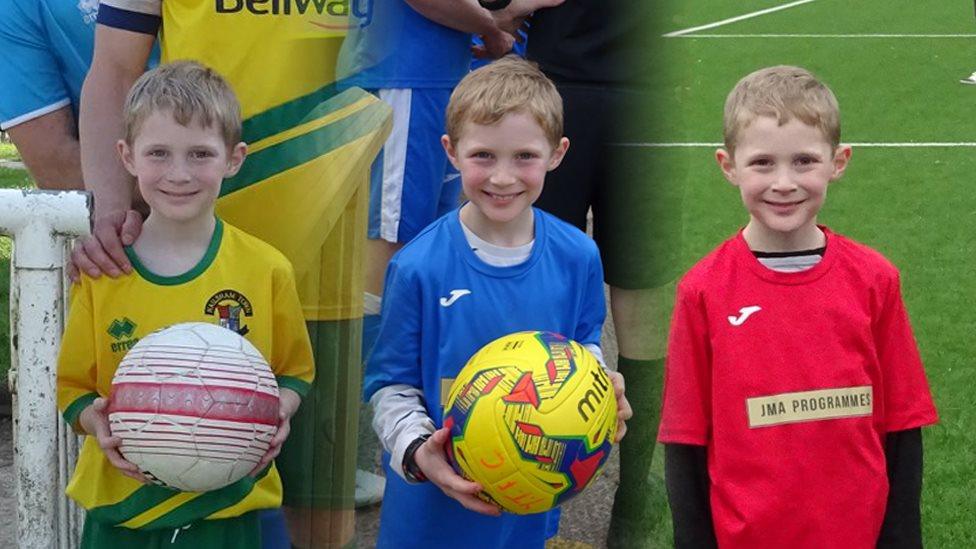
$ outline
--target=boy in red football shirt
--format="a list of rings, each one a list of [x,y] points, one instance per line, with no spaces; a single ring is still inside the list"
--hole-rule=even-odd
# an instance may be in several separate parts
[[[900,292],[898,271],[878,253],[815,223],[829,184],[843,175],[852,151],[840,143],[839,110],[833,92],[802,68],[781,66],[759,70],[740,80],[727,99],[724,118],[724,145],[715,156],[727,180],[739,189],[750,218],[746,227],[695,265],[679,283],[669,345],[659,440],[666,445],[666,475],[677,547],[715,547],[866,548],[878,546],[921,547],[920,500],[922,465],[921,427],[938,421]]]

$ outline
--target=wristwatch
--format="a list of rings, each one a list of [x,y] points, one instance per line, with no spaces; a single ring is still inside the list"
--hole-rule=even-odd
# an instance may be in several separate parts
[[[424,482],[428,480],[426,476],[417,464],[414,458],[417,450],[431,435],[426,434],[420,436],[412,441],[405,450],[403,459],[402,468],[406,478],[410,481],[415,482]]]
[[[511,2],[511,0],[478,0],[479,4],[484,8],[490,11],[496,11],[501,10],[507,7]]]

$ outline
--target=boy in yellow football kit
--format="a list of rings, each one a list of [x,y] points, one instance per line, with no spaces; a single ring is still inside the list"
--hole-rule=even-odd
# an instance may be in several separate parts
[[[391,130],[391,107],[357,87],[340,91],[335,84],[335,64],[348,16],[332,16],[329,9],[345,5],[352,11],[370,10],[371,2],[275,2],[275,6],[233,1],[203,2],[196,0],[103,0],[99,5],[94,58],[83,88],[79,124],[84,180],[94,196],[93,235],[74,248],[73,263],[93,276],[116,276],[132,269],[121,248],[138,233],[142,217],[133,210],[132,180],[111,152],[121,134],[120,116],[124,93],[142,72],[157,37],[163,62],[191,58],[217,70],[237,90],[243,117],[242,139],[249,144],[249,160],[235,176],[224,181],[216,209],[222,218],[276,247],[292,264],[316,363],[316,381],[291,425],[293,430],[278,460],[292,541],[297,547],[353,546],[354,490],[360,383],[360,339],[363,308],[363,236],[366,231],[369,166]]]
[[[67,422],[88,435],[66,493],[87,510],[82,547],[154,546],[162,543],[188,547],[259,547],[262,541],[257,510],[281,506],[281,480],[272,461],[289,433],[290,421],[315,375],[311,349],[290,263],[275,248],[215,218],[214,207],[223,179],[238,173],[247,150],[241,141],[240,108],[228,84],[214,72],[193,62],[180,62],[148,72],[133,86],[125,105],[125,136],[117,147],[126,169],[136,178],[150,213],[138,238],[125,250],[135,272],[117,279],[84,277],[74,291],[58,364],[58,404]],[[107,403],[115,370],[126,352],[139,338],[167,325],[187,321],[200,321],[223,325],[245,336],[269,362],[281,389],[279,427],[269,450],[252,475],[219,490],[203,493],[182,492],[146,483],[138,468],[119,454],[120,440],[109,433]]]

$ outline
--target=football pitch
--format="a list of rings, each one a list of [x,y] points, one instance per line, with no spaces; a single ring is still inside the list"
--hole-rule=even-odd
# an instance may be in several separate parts
[[[796,2],[765,0],[696,0],[655,5],[655,38],[647,47],[654,70],[652,124],[631,146],[638,147],[652,183],[682,188],[682,272],[747,221],[737,190],[725,181],[712,156],[722,137],[722,112],[725,96],[740,77],[764,65],[791,64],[807,67],[831,87],[841,103],[842,141],[853,145],[853,158],[844,178],[832,185],[819,221],[882,252],[901,269],[903,292],[940,416],[939,425],[924,429],[925,461],[923,504],[924,537],[928,547],[976,547],[976,520],[972,513],[976,483],[976,371],[973,366],[976,343],[976,194],[968,191],[976,186],[976,126],[970,122],[976,109],[976,87],[958,83],[976,69],[976,24],[972,3],[929,0],[803,0]]]

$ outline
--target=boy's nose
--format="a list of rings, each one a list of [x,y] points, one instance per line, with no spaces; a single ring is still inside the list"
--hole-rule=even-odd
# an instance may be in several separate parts
[[[174,161],[167,173],[167,179],[174,182],[185,182],[190,180],[189,170],[188,169],[184,162]]]
[[[792,178],[790,173],[786,170],[779,170],[776,174],[771,187],[773,191],[780,192],[790,192],[796,189],[797,187]]]
[[[500,186],[504,186],[511,185],[517,182],[517,179],[514,175],[511,170],[504,166],[500,166],[493,171],[490,179],[492,184]]]

